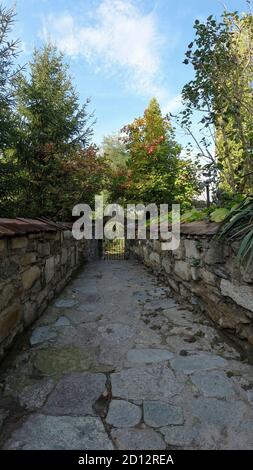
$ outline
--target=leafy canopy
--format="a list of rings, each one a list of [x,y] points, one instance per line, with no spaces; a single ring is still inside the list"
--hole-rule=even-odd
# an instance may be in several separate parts
[[[181,146],[175,140],[174,132],[168,116],[163,117],[161,111],[158,101],[154,97],[150,102],[142,117],[136,118],[133,122],[122,129],[122,139],[126,147],[128,153],[127,168],[118,174],[118,181],[113,180],[113,193],[120,194],[125,202],[142,203],[148,204],[153,203],[159,204],[164,203],[180,202],[187,205],[192,197],[198,190],[198,185],[196,177],[196,170],[190,161],[180,159]]]

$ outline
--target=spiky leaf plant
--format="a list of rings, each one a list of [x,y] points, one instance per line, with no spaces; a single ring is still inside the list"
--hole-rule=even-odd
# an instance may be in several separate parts
[[[231,241],[235,240],[240,240],[240,246],[237,254],[237,258],[247,271],[253,260],[253,197],[248,197],[231,210],[231,211],[223,221],[218,233],[217,238],[221,240],[227,240]]]

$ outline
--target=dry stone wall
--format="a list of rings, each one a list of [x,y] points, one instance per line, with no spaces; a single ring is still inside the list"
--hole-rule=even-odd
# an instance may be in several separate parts
[[[217,227],[210,224],[192,223],[184,227],[179,248],[174,251],[162,251],[160,240],[134,240],[129,243],[130,252],[150,268],[170,286],[174,294],[179,300],[192,305],[196,309],[200,309],[208,314],[218,326],[253,344],[253,266],[246,272],[239,264],[236,258],[239,243],[229,244],[223,244],[214,239],[213,234],[217,231]]]
[[[30,232],[17,236],[14,231],[12,236],[8,232],[0,234],[0,358],[4,355],[5,351],[12,343],[17,334],[21,332],[36,319],[40,316],[54,296],[65,286],[75,270],[87,260],[98,256],[98,243],[94,240],[84,240],[76,241],[72,236],[71,230],[67,229],[48,231],[37,231],[32,234],[32,228]]]

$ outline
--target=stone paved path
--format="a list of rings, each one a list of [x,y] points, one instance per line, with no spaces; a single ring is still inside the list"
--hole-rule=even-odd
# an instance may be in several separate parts
[[[186,448],[203,449],[253,449],[253,367],[240,361],[239,354],[204,317],[192,313],[176,304],[170,296],[169,288],[158,285],[155,278],[134,261],[99,261],[86,266],[27,334],[16,351],[11,354],[2,368],[0,379],[0,447],[6,449],[165,449]]]

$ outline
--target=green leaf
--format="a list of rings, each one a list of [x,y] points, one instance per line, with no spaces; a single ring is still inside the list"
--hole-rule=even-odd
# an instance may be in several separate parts
[[[215,210],[210,214],[210,220],[213,222],[222,222],[226,217],[229,213],[230,211],[228,209],[224,208],[219,208]]]

